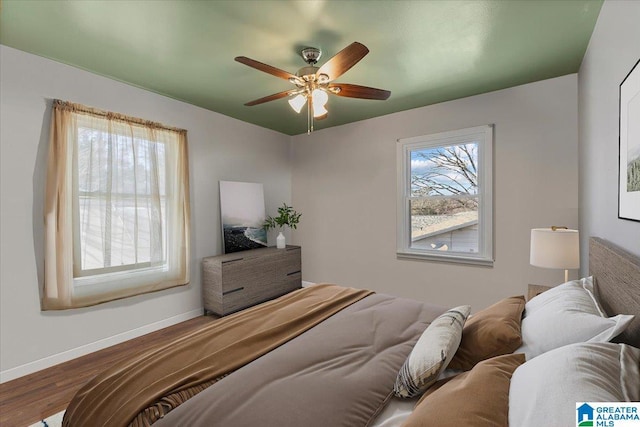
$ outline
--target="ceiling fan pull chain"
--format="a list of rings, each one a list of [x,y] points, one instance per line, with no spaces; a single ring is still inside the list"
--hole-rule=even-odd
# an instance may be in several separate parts
[[[311,113],[311,99],[309,96],[307,99],[307,119],[308,123],[307,130],[308,128],[307,134],[310,135],[310,134],[313,130],[313,117]]]

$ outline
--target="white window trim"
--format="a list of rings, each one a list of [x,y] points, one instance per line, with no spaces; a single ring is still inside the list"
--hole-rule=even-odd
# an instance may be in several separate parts
[[[475,127],[421,136],[398,139],[397,154],[397,252],[398,258],[418,259],[488,266],[493,266],[494,259],[493,242],[493,125],[485,125]],[[478,147],[478,194],[480,205],[478,214],[479,228],[479,249],[477,254],[465,254],[453,252],[440,252],[411,248],[410,183],[410,151],[420,148],[424,148],[468,142],[470,138],[480,136]]]

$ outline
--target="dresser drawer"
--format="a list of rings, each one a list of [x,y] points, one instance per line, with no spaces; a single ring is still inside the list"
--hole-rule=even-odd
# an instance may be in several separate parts
[[[301,288],[302,284],[302,279],[301,272],[297,272],[295,273],[291,273],[282,281],[283,285],[281,289],[283,290],[282,294]]]
[[[298,273],[301,272],[301,263],[300,248],[294,248],[292,249],[285,249],[277,268],[277,274],[280,279],[294,273]]]
[[[224,294],[222,302],[222,309],[219,315],[227,315],[247,307],[251,305],[247,297],[248,289],[244,288],[240,288],[231,292]]]
[[[222,262],[222,276],[224,279],[222,282],[222,288],[223,294],[241,287],[267,286],[276,279],[278,261],[278,257],[273,254],[266,254],[265,256],[257,257],[251,257]]]

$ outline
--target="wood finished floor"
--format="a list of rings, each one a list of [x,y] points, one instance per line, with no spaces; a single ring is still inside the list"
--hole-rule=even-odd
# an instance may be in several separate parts
[[[97,374],[129,357],[170,342],[217,319],[213,316],[201,316],[87,355],[20,378],[0,384],[0,427],[25,427],[65,409],[77,391]]]

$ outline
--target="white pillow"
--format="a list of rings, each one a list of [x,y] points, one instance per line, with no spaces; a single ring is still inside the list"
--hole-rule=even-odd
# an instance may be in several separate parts
[[[579,343],[565,346],[548,352],[525,363],[516,369],[511,379],[509,395],[509,425],[522,427],[555,426],[569,426],[576,425],[576,402],[616,402],[640,400],[640,349],[624,344],[606,343]]]
[[[470,312],[470,305],[455,307],[441,315],[430,324],[421,336],[403,365],[398,374],[394,388],[395,394],[400,397],[408,398],[420,395],[437,380],[439,376],[445,369],[458,349],[461,339],[463,326]]]
[[[600,305],[596,298],[593,283],[593,277],[589,276],[578,280],[573,280],[549,289],[549,290],[538,295],[526,303],[524,316],[530,313],[532,313],[545,306],[548,302],[558,298],[573,298],[587,307],[591,311],[595,311],[605,318],[606,314]]]
[[[608,318],[596,300],[593,290],[592,277],[571,281],[551,289],[535,297],[525,305],[524,315],[521,326],[522,340],[522,345],[515,353],[525,353],[528,360],[548,351],[569,344],[581,342],[607,342],[621,333],[633,319],[634,315],[619,315]]]

